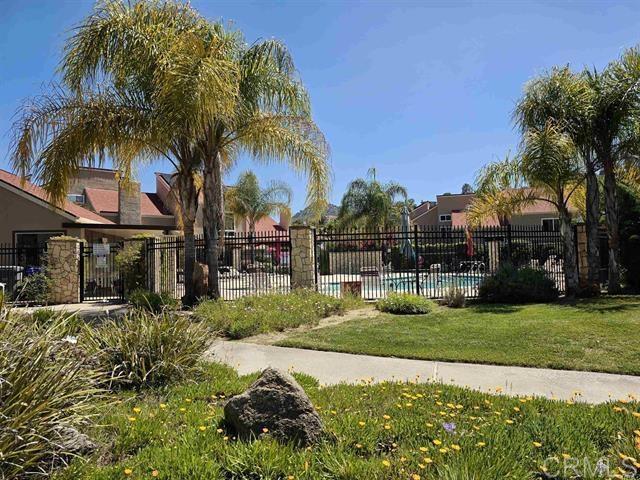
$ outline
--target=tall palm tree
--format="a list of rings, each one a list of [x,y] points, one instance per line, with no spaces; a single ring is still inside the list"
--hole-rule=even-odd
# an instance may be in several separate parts
[[[594,93],[594,106],[592,135],[596,157],[604,172],[605,209],[609,247],[609,260],[608,293],[615,293],[620,291],[619,234],[616,169],[619,164],[638,152],[637,122],[640,104],[640,50],[634,48],[626,51],[618,61],[611,62],[601,74],[595,70],[584,72]]]
[[[101,161],[106,151],[126,173],[132,160],[165,154],[171,144],[164,136],[176,137],[198,157],[192,164],[202,165],[204,202],[204,227],[209,278],[209,294],[216,298],[220,296],[218,280],[218,255],[224,208],[222,174],[232,167],[240,154],[245,153],[262,162],[283,161],[309,176],[308,202],[320,210],[325,202],[329,188],[328,146],[322,134],[311,118],[308,94],[299,80],[290,55],[285,46],[273,39],[247,46],[239,32],[226,30],[222,24],[207,22],[187,5],[165,2],[111,0],[98,5],[94,13],[81,24],[66,46],[61,69],[65,83],[74,94],[72,101],[85,104],[84,93],[87,88],[98,90],[98,81],[112,85],[128,99],[144,96],[153,108],[143,108],[137,113],[153,111],[157,114],[148,131],[126,122],[122,124],[120,115],[97,115],[119,135],[108,133],[108,127],[91,136],[92,119],[85,116],[74,119],[83,129],[71,128],[63,132],[48,121],[42,123],[41,137],[52,141],[58,151],[71,148],[76,156],[67,166],[60,155],[56,161],[42,161],[35,169],[42,177],[48,191],[64,192],[73,171],[81,162]],[[30,143],[30,133],[23,135],[24,143]]]
[[[261,188],[257,177],[252,171],[245,171],[239,178],[235,186],[227,192],[226,200],[230,211],[236,216],[248,219],[250,233],[254,233],[257,222],[263,218],[276,213],[286,216],[290,214],[290,205],[292,194],[291,188],[285,182],[273,181],[265,188]]]
[[[588,272],[588,284],[599,285],[599,240],[598,229],[600,221],[600,203],[597,173],[599,167],[594,150],[593,133],[594,107],[595,93],[591,87],[586,74],[574,74],[568,66],[556,67],[534,79],[525,86],[524,94],[517,104],[513,116],[515,122],[523,134],[530,129],[544,130],[546,123],[551,121],[572,139],[576,152],[585,168],[585,218],[587,242]]]
[[[124,182],[129,180],[136,164],[162,157],[170,161],[176,170],[179,193],[177,197],[181,222],[185,233],[185,304],[193,303],[193,268],[195,260],[193,229],[197,208],[198,188],[194,180],[201,167],[203,155],[192,137],[192,118],[185,107],[193,96],[181,97],[180,90],[186,88],[178,78],[175,88],[168,88],[165,77],[173,77],[173,61],[180,63],[180,52],[186,43],[181,37],[183,31],[204,31],[213,38],[212,43],[223,44],[229,41],[187,5],[170,3],[138,3],[130,5],[115,1],[98,4],[93,14],[81,24],[65,46],[65,53],[60,69],[66,85],[53,87],[52,91],[25,104],[14,127],[13,159],[14,167],[24,175],[31,173],[39,180],[54,202],[61,202],[65,197],[70,181],[82,165],[102,165],[109,156]],[[210,109],[228,111],[223,101],[234,104],[233,88],[219,88],[219,99],[211,102]],[[212,74],[201,81],[211,90],[222,84],[226,74]],[[118,44],[127,45],[126,49],[114,48]]]
[[[395,226],[393,220],[396,207],[396,200],[400,199],[406,202],[408,197],[406,188],[394,182],[382,183],[376,179],[376,172],[374,168],[368,170],[366,178],[358,178],[350,183],[342,199],[337,221],[339,225],[359,225],[372,230],[381,230]]]

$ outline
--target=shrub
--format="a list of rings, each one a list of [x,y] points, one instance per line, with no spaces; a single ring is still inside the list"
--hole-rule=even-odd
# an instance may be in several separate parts
[[[18,301],[41,304],[45,304],[49,301],[49,297],[51,284],[49,279],[44,272],[39,272],[25,277],[14,286],[13,301]]]
[[[188,317],[172,314],[154,314],[138,310],[127,313],[121,320],[109,320],[96,328],[84,327],[81,337],[82,346],[95,357],[101,366],[111,373],[111,385],[113,389],[163,386],[170,382],[182,379],[197,370],[197,362],[209,343],[208,332],[204,325],[191,322]]]
[[[465,306],[466,300],[464,290],[457,286],[451,286],[446,292],[443,298],[442,303],[447,306],[451,308],[461,308]]]
[[[640,195],[627,187],[621,185],[618,190],[620,221],[620,262],[624,280],[626,285],[633,290],[640,291],[640,255],[637,254],[640,249]]]
[[[518,303],[547,302],[555,300],[558,296],[558,291],[553,280],[547,277],[544,271],[531,268],[525,268],[517,269],[510,264],[502,264],[494,274],[485,278],[479,286],[479,300],[489,303]]]
[[[160,294],[142,289],[136,289],[129,294],[128,299],[133,307],[154,313],[158,313],[165,310],[176,310],[180,303],[168,293],[160,293]]]
[[[79,333],[83,322],[76,313],[59,312],[51,308],[38,308],[32,312],[23,316],[24,320],[39,329],[44,329],[58,327],[62,336],[69,335],[74,335]]]
[[[221,334],[233,338],[242,338],[257,334],[294,328],[304,324],[314,325],[322,318],[335,314],[339,314],[362,301],[349,296],[342,299],[326,296],[314,291],[304,290],[295,290],[287,294],[273,294],[244,297],[234,301],[216,301],[208,300],[199,304],[194,311],[196,317],[205,321]]]
[[[119,250],[115,257],[115,263],[121,272],[123,283],[125,296],[129,296],[133,292],[144,287],[146,283],[146,269],[144,252],[146,235],[132,237],[131,240],[124,242],[123,248]]]
[[[51,467],[72,453],[61,439],[63,432],[84,425],[95,407],[94,402],[101,394],[98,384],[104,379],[104,375],[87,367],[84,357],[77,355],[72,344],[62,341],[60,336],[64,330],[64,318],[50,322],[47,327],[41,329],[6,310],[0,313],[0,451],[2,455],[0,462],[0,478],[18,478],[47,475]]]
[[[385,298],[380,300],[376,303],[376,307],[379,311],[396,314],[425,314],[431,312],[434,306],[433,302],[423,297],[411,294],[391,293]]]

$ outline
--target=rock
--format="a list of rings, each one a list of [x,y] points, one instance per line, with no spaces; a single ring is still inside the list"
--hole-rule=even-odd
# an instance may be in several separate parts
[[[261,375],[245,392],[230,399],[224,407],[225,422],[234,429],[240,438],[257,437],[265,433],[265,429],[275,438],[285,443],[290,442],[299,445],[309,445],[319,440],[323,432],[323,425],[321,419],[305,392],[291,375],[274,368],[266,368]]]
[[[56,442],[61,452],[65,454],[76,455],[85,455],[94,451],[98,446],[86,435],[70,427],[60,427],[56,430],[59,437]]]

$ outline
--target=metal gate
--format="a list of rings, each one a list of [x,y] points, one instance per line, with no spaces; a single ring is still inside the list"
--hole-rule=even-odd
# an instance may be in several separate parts
[[[100,243],[86,244],[80,243],[80,301],[99,300],[124,300],[124,284],[122,276],[116,262],[116,256],[122,247],[122,243]]]

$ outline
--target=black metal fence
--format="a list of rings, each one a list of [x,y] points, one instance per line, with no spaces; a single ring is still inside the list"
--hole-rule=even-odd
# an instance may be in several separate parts
[[[375,299],[384,297],[390,292],[412,293],[432,298],[442,298],[452,287],[461,290],[467,298],[477,298],[479,283],[487,276],[495,272],[499,265],[507,261],[517,267],[527,266],[543,270],[553,280],[560,291],[564,291],[563,243],[559,232],[544,230],[538,226],[483,227],[469,230],[463,228],[417,227],[380,232],[344,231],[319,231],[315,233],[316,269],[316,283],[320,292],[334,296],[341,296],[347,293],[358,295],[365,299]]]
[[[80,243],[80,301],[101,300],[124,300],[124,284],[120,269],[116,261],[116,256],[122,247],[122,243],[100,243],[88,244]]]
[[[0,292],[4,293],[8,299],[12,298],[16,292],[16,287],[20,281],[33,274],[42,271],[45,261],[46,247],[42,246],[14,246],[7,244],[0,244]]]
[[[270,232],[240,233],[225,236],[220,248],[219,267],[219,280],[221,297],[226,300],[232,300],[243,296],[275,292],[284,293],[290,291],[291,261],[291,244],[288,231],[270,231]],[[178,299],[184,295],[184,236],[147,240],[146,259],[149,290],[159,293],[166,293]],[[195,285],[196,295],[203,296],[207,289],[207,276],[204,237],[198,234],[195,241],[196,254]]]

